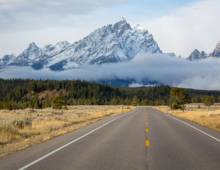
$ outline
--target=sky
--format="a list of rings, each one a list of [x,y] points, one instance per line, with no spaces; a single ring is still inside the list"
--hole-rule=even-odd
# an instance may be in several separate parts
[[[166,52],[174,52],[178,55],[186,57],[196,48],[200,50],[204,50],[210,52],[214,49],[217,42],[220,41],[219,21],[220,11],[220,0],[130,0],[61,0],[46,0],[42,1],[36,0],[0,0],[0,56],[13,53],[18,54],[27,47],[30,42],[35,42],[41,47],[47,44],[51,44],[65,40],[72,42],[76,41],[84,37],[95,29],[107,24],[115,23],[123,17],[133,26],[140,24],[151,32],[162,50]]]

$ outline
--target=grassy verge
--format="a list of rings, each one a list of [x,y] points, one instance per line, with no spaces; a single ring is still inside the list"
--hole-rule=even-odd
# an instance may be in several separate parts
[[[220,131],[220,108],[218,107],[213,107],[208,109],[207,107],[203,107],[199,108],[188,106],[186,107],[186,111],[176,110],[171,110],[169,107],[165,106],[158,106],[157,109],[163,112],[165,112],[173,115],[177,117],[197,123],[201,125],[215,130]]]
[[[5,155],[25,148],[30,146],[34,144],[40,143],[47,140],[60,135],[70,132],[94,122],[108,116],[115,114],[119,114],[127,112],[134,108],[130,106],[70,106],[66,108],[59,110],[51,109],[51,108],[35,110],[31,109],[8,111],[10,110],[1,110],[0,113],[0,157]]]

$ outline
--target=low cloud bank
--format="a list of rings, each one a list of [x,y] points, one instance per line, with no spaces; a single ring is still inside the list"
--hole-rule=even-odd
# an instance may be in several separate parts
[[[173,57],[163,54],[159,54],[155,55],[143,53],[134,58],[133,60],[126,62],[114,64],[107,64],[99,66],[84,66],[79,69],[73,69],[60,72],[54,72],[47,69],[40,70],[36,71],[29,67],[10,67],[4,68],[0,70],[0,78],[21,78],[28,79],[26,78],[35,79],[79,79],[83,80],[94,81],[103,79],[107,80],[116,79],[133,79],[139,82],[146,79],[159,82],[168,85],[181,87],[198,89],[215,90],[220,90],[220,59],[216,59],[212,58],[209,59],[191,62],[187,60],[179,58]]]

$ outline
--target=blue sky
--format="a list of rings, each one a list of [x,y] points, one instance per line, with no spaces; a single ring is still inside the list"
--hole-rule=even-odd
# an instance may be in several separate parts
[[[187,56],[195,48],[209,52],[213,49],[215,45],[220,39],[219,25],[220,7],[220,0],[110,0],[46,0],[42,1],[34,0],[0,0],[0,57],[7,53],[12,53],[19,54],[23,49],[27,47],[29,43],[34,41],[41,46],[59,41],[66,40],[73,42],[82,38],[92,31],[106,24],[110,24],[118,21],[122,16],[126,18],[129,23],[133,26],[140,24],[151,32],[163,51],[174,52],[178,55]]]
[[[158,17],[170,14],[173,11],[178,8],[180,8],[184,6],[187,6],[199,0],[127,0],[126,3],[122,3],[115,6],[105,10],[109,11],[106,13],[111,13],[114,17],[115,18],[123,16],[127,18],[130,22],[132,22],[136,23],[143,20],[151,20]],[[103,15],[104,11],[100,12],[103,13],[100,15]]]
[[[126,13],[135,18],[140,17],[145,18],[143,17],[149,18],[156,17],[167,14],[168,13],[174,9],[188,4],[197,1],[195,0],[136,0],[138,1],[133,0],[129,0],[127,4],[119,7],[118,10],[119,11],[123,9]],[[131,12],[130,14],[128,13]],[[131,14],[134,13],[136,14]]]

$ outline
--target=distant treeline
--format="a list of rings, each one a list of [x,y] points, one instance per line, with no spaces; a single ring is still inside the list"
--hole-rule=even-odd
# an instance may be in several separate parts
[[[37,80],[23,80],[19,79],[13,80],[4,80],[0,79],[0,109],[21,109],[30,107],[31,108],[42,108],[49,107],[60,108],[66,105],[168,105],[170,101],[170,93],[172,89],[171,87],[167,86],[145,87],[141,88],[114,88],[106,85],[102,85],[94,83],[83,81],[74,81]],[[220,91],[207,91],[201,90],[183,89],[185,94],[186,102],[193,103],[197,103],[202,102],[203,98],[208,96],[212,96],[215,102],[220,102]]]

